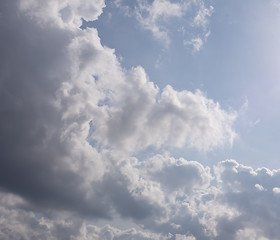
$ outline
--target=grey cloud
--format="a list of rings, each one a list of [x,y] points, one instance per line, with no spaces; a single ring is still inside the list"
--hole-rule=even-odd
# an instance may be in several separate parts
[[[197,162],[191,161],[187,161],[184,159],[175,159],[171,157],[165,157],[161,155],[157,155],[145,162],[145,167],[152,178],[159,182],[168,189],[164,189],[169,192],[178,191],[182,191],[183,194],[191,194],[194,189],[197,188],[201,189],[203,188],[207,188],[210,184],[212,177],[210,173],[210,168],[207,167],[205,168]]]
[[[160,218],[165,211],[162,192],[157,183],[152,181],[148,178],[137,183],[118,170],[113,174],[114,163],[102,153],[93,148],[87,141],[90,126],[88,122],[93,121],[96,130],[94,134],[103,131],[103,124],[107,118],[108,107],[99,107],[98,104],[106,94],[101,89],[108,89],[110,98],[115,101],[118,107],[122,106],[127,98],[134,96],[126,94],[126,85],[125,78],[130,79],[132,88],[137,90],[136,95],[142,96],[138,102],[131,104],[132,108],[136,108],[138,103],[143,103],[142,99],[150,99],[144,105],[144,109],[149,108],[149,104],[153,102],[157,91],[151,82],[143,77],[144,71],[137,69],[131,71],[132,76],[123,77],[123,73],[118,64],[112,50],[102,47],[99,39],[95,30],[75,30],[47,25],[43,28],[27,14],[20,12],[15,2],[1,4],[2,18],[6,19],[1,40],[2,52],[1,72],[6,73],[1,79],[1,128],[1,170],[0,183],[2,188],[26,198],[25,207],[37,211],[53,211],[57,210],[68,211],[96,218],[103,217],[110,217],[114,211],[123,216],[135,219]],[[137,176],[141,180],[139,173],[132,167],[130,172],[131,176]],[[132,141],[137,142],[137,134],[132,134]],[[145,141],[143,145],[154,144],[153,140]],[[115,95],[119,90],[124,90],[123,96]],[[132,123],[137,115],[128,120],[127,125]],[[162,196],[161,203],[157,202],[158,195]],[[107,121],[115,122],[117,118],[112,118]],[[143,138],[152,136],[148,134],[143,134]],[[92,75],[99,77],[95,82]],[[137,129],[141,130],[142,122]],[[14,19],[15,14],[20,17]]]
[[[1,239],[132,239],[173,239],[182,238],[213,239],[232,239],[246,236],[257,228],[259,234],[270,239],[276,239],[279,234],[277,226],[279,222],[278,192],[279,184],[279,171],[272,171],[264,168],[255,170],[233,161],[220,162],[213,177],[209,168],[195,162],[158,155],[148,159],[133,158],[133,154],[150,146],[161,147],[168,145],[178,147],[186,145],[206,151],[233,141],[235,133],[232,127],[235,115],[222,110],[219,104],[204,96],[201,92],[176,91],[169,85],[161,91],[150,81],[141,67],[123,71],[112,49],[102,47],[96,29],[80,30],[74,21],[82,15],[90,18],[90,13],[85,13],[76,1],[62,1],[54,5],[41,1],[0,1],[1,22],[0,49],[1,53],[0,74],[0,184],[1,188],[0,223]],[[136,223],[147,231],[117,229],[111,226],[104,227],[90,226],[79,219],[113,218],[117,216]],[[90,6],[95,20],[102,11],[104,1],[83,1],[84,6]],[[69,17],[65,12],[69,2]],[[211,182],[215,176],[218,184]],[[260,191],[256,186],[262,186],[264,190]]]
[[[84,188],[85,178],[72,169],[71,162],[78,159],[71,158],[79,158],[81,168],[84,156],[87,152],[92,158],[96,158],[96,162],[91,162],[88,167],[97,169],[97,173],[102,171],[102,164],[98,159],[98,155],[88,149],[86,141],[81,141],[77,151],[73,150],[73,140],[62,141],[60,133],[65,129],[65,124],[62,120],[62,113],[55,105],[57,88],[69,77],[71,62],[67,53],[67,46],[71,43],[71,38],[75,38],[75,33],[62,30],[56,27],[50,27],[46,30],[35,23],[29,18],[19,12],[16,1],[8,3],[1,1],[1,17],[6,20],[1,23],[1,90],[0,98],[1,124],[0,134],[1,154],[0,181],[3,188],[17,193],[24,196],[34,203],[41,205],[51,206],[55,208],[64,208],[74,210],[79,209],[86,212],[91,212],[100,216],[107,214],[101,200],[94,205],[80,197],[86,194]]]
[[[220,203],[228,205],[234,208],[238,212],[238,216],[237,216],[227,222],[234,234],[240,229],[257,229],[261,230],[263,237],[270,239],[278,239],[279,233],[277,226],[280,220],[279,218],[280,210],[278,205],[279,197],[273,194],[273,188],[279,183],[279,170],[270,170],[265,168],[261,168],[254,170],[253,168],[242,165],[233,160],[228,160],[220,163],[218,169],[216,170],[219,181],[223,191],[219,199]],[[218,228],[221,233],[225,230],[224,224],[226,224],[222,218],[219,222]],[[265,191],[259,191],[255,186],[255,184],[259,184],[264,187]]]
[[[46,239],[50,240],[54,239],[59,240],[66,240],[70,239],[77,240],[105,240],[103,239],[112,240],[124,240],[133,239],[137,240],[152,239],[171,239],[166,235],[158,234],[146,231],[137,230],[133,228],[125,230],[120,229],[107,225],[103,227],[99,227],[89,224],[79,218],[73,219],[66,218],[64,219],[60,217],[42,217],[41,214],[34,213],[22,208],[21,209],[22,199],[12,194],[0,193],[0,238],[4,240],[24,239]]]
[[[111,200],[109,203],[113,205],[119,214],[123,217],[130,218],[138,220],[149,218],[158,218],[162,214],[161,211],[163,211],[162,207],[154,202],[150,201],[148,197],[141,197],[137,194],[133,195],[133,191],[138,191],[134,189],[130,189],[130,184],[131,184],[130,180],[126,178],[126,176],[120,173],[113,173],[116,172],[112,169],[107,177],[105,174],[103,185],[104,183],[104,190]],[[141,194],[141,190],[138,190],[140,194]]]

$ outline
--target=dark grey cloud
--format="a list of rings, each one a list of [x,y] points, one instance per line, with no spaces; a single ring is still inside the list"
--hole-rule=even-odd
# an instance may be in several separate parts
[[[16,201],[16,197],[11,195],[4,197],[1,195],[0,199],[1,203],[0,212],[0,238],[4,240],[12,240],[21,239],[26,240],[35,239],[50,240],[48,239],[66,240],[70,239],[77,240],[87,239],[88,240],[111,240],[116,239],[123,240],[134,239],[138,240],[151,239],[167,239],[167,236],[141,231],[134,229],[123,230],[112,227],[108,225],[103,227],[99,227],[92,225],[86,225],[84,221],[80,219],[75,219],[75,220],[56,218],[52,219],[46,218],[39,218],[34,214],[19,208],[10,203],[8,204],[4,201]]]
[[[67,53],[67,47],[71,41],[71,32],[55,27],[49,27],[47,30],[20,12],[17,7],[18,1],[9,2],[1,1],[1,18],[5,21],[1,21],[1,58],[0,69],[1,73],[0,104],[0,136],[1,153],[0,170],[0,183],[2,188],[19,194],[42,206],[76,210],[103,216],[107,214],[101,200],[93,204],[80,197],[86,194],[82,186],[85,178],[73,171],[64,159],[83,156],[71,156],[72,143],[68,141],[61,141],[61,133],[65,124],[62,120],[62,112],[54,106],[57,90],[60,86],[70,75],[71,62]]]

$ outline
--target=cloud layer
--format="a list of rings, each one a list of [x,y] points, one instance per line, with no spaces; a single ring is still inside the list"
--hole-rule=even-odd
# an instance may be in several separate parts
[[[0,239],[209,239],[247,239],[255,234],[255,239],[275,239],[280,235],[276,226],[279,221],[277,204],[279,196],[279,171],[271,171],[265,168],[256,170],[242,165],[233,160],[222,161],[213,169],[196,162],[182,158],[176,159],[163,151],[167,148],[187,147],[206,152],[233,142],[236,134],[233,128],[236,113],[223,110],[219,104],[205,96],[202,92],[176,91],[170,85],[161,90],[150,80],[142,67],[123,69],[112,49],[102,46],[96,29],[80,30],[81,18],[96,20],[105,6],[104,1],[41,1],[20,0],[0,2],[1,51],[0,74],[0,142],[1,146],[0,167]],[[167,1],[155,1],[145,20],[155,25],[159,16],[168,17],[183,14],[182,9]],[[112,226],[98,226],[90,222],[102,219],[111,222],[118,218],[134,222],[139,228],[122,229]],[[136,157],[138,153],[145,151],[154,147],[158,153],[146,158]],[[195,24],[205,24],[201,19],[211,13],[202,11]],[[166,4],[171,8],[171,12],[164,11]]]

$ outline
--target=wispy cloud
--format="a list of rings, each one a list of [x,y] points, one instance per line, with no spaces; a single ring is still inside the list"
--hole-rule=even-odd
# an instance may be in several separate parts
[[[182,29],[183,37],[187,39],[183,42],[186,46],[188,44],[193,46],[194,52],[199,51],[210,34],[209,25],[209,20],[214,10],[213,6],[206,7],[204,1],[198,1],[194,0],[188,1],[181,1],[159,0],[150,1],[140,0],[136,1],[137,5],[133,6],[125,1],[121,0],[116,3],[119,8],[124,10],[128,16],[135,17],[143,28],[151,32],[155,38],[163,43],[166,48],[170,45],[172,39],[170,35],[170,30],[175,28]],[[185,27],[195,29],[196,33],[194,37],[192,32],[192,30],[185,31]],[[177,20],[180,24],[169,24],[173,20]],[[195,12],[194,18],[193,16],[193,12]]]

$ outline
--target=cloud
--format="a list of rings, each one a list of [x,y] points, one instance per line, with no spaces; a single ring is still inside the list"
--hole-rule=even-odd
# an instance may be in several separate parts
[[[104,1],[20,1],[0,2],[1,29],[0,94],[0,235],[1,239],[176,239],[224,239],[245,238],[254,230],[260,238],[277,239],[279,218],[279,170],[257,169],[242,165],[233,160],[222,161],[214,170],[197,162],[160,153],[166,148],[185,147],[206,151],[232,143],[236,134],[232,127],[237,114],[223,110],[219,104],[208,98],[202,92],[176,91],[170,85],[161,90],[149,79],[142,67],[123,69],[112,49],[102,46],[96,29],[79,29],[80,17],[96,20],[105,5]],[[139,227],[134,229],[119,229],[114,224],[116,217],[128,222],[132,221]],[[146,158],[134,157],[153,146],[157,153]],[[101,219],[113,223],[106,226],[94,225]],[[165,11],[158,7],[155,14],[164,15]]]
[[[82,18],[90,20],[95,20],[102,14],[102,10],[105,6],[105,0],[97,0],[93,1],[83,0],[79,1],[73,0],[63,0],[61,1],[51,0],[47,2],[42,0],[37,1],[31,0],[18,0],[17,3],[19,5],[19,9],[33,19],[37,19],[36,20],[38,24],[45,25],[45,24],[58,26],[62,28],[76,28],[81,26],[82,22]]]
[[[224,204],[230,205],[238,212],[237,216],[227,222],[235,229],[234,233],[238,235],[247,231],[262,232],[259,237],[270,239],[276,239],[279,234],[276,226],[279,221],[279,217],[278,196],[275,194],[273,189],[276,188],[279,177],[279,170],[270,170],[265,168],[261,168],[254,170],[253,168],[240,164],[233,160],[228,160],[220,163],[216,170],[217,178],[223,191],[220,201]],[[223,236],[224,226],[222,223],[218,223],[223,229],[219,230],[221,235]],[[254,186],[262,186],[267,191],[261,191]]]
[[[191,39],[190,41],[184,41],[184,45],[189,45],[193,47],[193,52],[198,52],[201,48],[203,45],[203,40],[200,38],[193,38],[195,39]]]
[[[270,3],[272,6],[278,10],[280,10],[280,2],[277,0],[271,0]]]
[[[209,17],[211,17],[214,11],[214,7],[211,5],[207,8],[204,1],[196,1],[196,2],[198,9],[196,15],[193,19],[191,25],[196,28],[200,29],[200,34],[197,36],[190,38],[192,39],[187,39],[183,42],[185,46],[191,46],[193,50],[193,53],[200,51],[204,44],[207,40],[211,33],[210,26]]]
[[[126,71],[121,68],[113,50],[102,46],[96,29],[82,30],[71,21],[63,24],[63,17],[60,12],[66,5],[71,8],[71,12],[77,17],[84,13],[83,5],[92,6],[92,18],[96,20],[105,4],[99,1],[95,3],[84,2],[81,6],[75,1],[50,3],[31,1],[16,1],[9,3],[1,3],[1,17],[6,20],[1,25],[2,32],[1,45],[1,101],[0,106],[1,116],[1,174],[0,178],[2,188],[22,196],[34,207],[78,212],[95,217],[109,217],[112,210],[107,204],[118,197],[105,194],[106,181],[114,182],[113,178],[107,181],[108,172],[114,162],[112,157],[103,152],[108,148],[120,152],[134,152],[152,145],[158,147],[167,144],[180,147],[186,142],[189,146],[207,150],[221,145],[225,141],[232,141],[234,133],[231,127],[233,120],[232,116],[221,109],[219,105],[208,99],[198,92],[194,94],[188,91],[178,92],[167,86],[160,95],[158,88],[148,80],[144,70],[140,67]],[[121,212],[121,205],[115,205],[122,214],[131,214]],[[229,128],[220,128],[221,123]],[[203,141],[200,137],[201,133],[205,136]],[[132,198],[132,206],[135,201],[142,202]],[[126,192],[126,183],[122,183]]]
[[[1,3],[1,14],[7,24],[1,26],[2,31],[1,46],[2,51],[1,62],[1,106],[1,148],[1,187],[24,196],[32,202],[41,206],[56,208],[62,208],[81,211],[102,216],[106,215],[105,207],[100,200],[93,204],[86,196],[91,194],[87,189],[90,184],[102,177],[105,167],[98,152],[90,146],[86,140],[89,128],[87,120],[93,113],[94,109],[87,107],[86,113],[84,107],[95,102],[94,88],[80,76],[80,86],[72,96],[78,98],[84,96],[71,106],[66,104],[67,99],[61,100],[59,92],[61,87],[66,85],[67,79],[69,87],[73,82],[75,67],[77,63],[75,58],[70,58],[72,44],[84,33],[79,30],[61,30],[59,23],[55,25],[51,24],[44,27],[30,16],[28,12],[21,13],[17,1],[12,3]],[[88,99],[80,90],[88,85],[87,92],[93,95]],[[95,30],[87,34],[93,39],[98,38]],[[81,70],[78,74],[87,75],[86,71]],[[85,105],[80,104],[79,100],[85,101]],[[98,48],[92,47],[92,52]],[[91,73],[87,76],[91,78]]]
[[[200,1],[199,8],[197,14],[193,20],[193,25],[196,26],[203,27],[201,28],[207,29],[209,24],[208,17],[209,17],[213,14],[214,8],[213,6],[209,6],[209,8],[205,7],[205,3],[202,1]]]
[[[263,186],[259,184],[255,184],[255,187],[260,191],[264,191],[265,190]]]
[[[118,86],[118,91],[114,90],[117,94],[112,93],[112,101],[107,109],[108,115],[99,123],[94,125],[96,130],[92,136],[94,140],[114,148],[122,150],[135,151],[144,149],[150,146],[154,146],[158,148],[164,145],[168,145],[174,147],[181,147],[186,144],[194,148],[205,151],[221,146],[227,143],[232,144],[236,134],[232,129],[232,125],[236,117],[235,113],[228,113],[221,109],[219,104],[207,98],[199,91],[194,93],[187,91],[178,92],[168,85],[160,93],[158,88],[151,82],[147,80],[146,74],[142,68],[139,67],[131,70],[127,77],[126,82]]]
[[[144,28],[151,31],[156,38],[164,41],[167,46],[169,45],[170,41],[167,31],[162,23],[167,21],[171,18],[182,17],[185,9],[185,5],[178,3],[173,3],[167,0],[155,0],[152,4],[148,4],[148,3],[143,1],[139,1],[139,5],[136,11],[136,17],[142,26]]]
[[[210,184],[212,177],[210,173],[210,169],[208,167],[204,168],[200,163],[193,161],[188,161],[182,158],[180,159],[175,159],[171,157],[167,158],[161,155],[157,155],[146,161],[144,165],[144,169],[146,169],[147,173],[151,175],[151,178],[160,183],[164,189],[164,192],[168,192],[172,195],[177,194],[190,194],[197,188],[204,189],[202,188],[207,188]]]
[[[174,29],[183,33],[184,41],[184,45],[192,45],[195,52],[199,51],[210,34],[209,25],[209,20],[215,8],[211,5],[207,7],[205,2],[196,0],[184,1],[156,0],[150,1],[140,0],[136,1],[136,4],[132,4],[124,0],[120,0],[116,2],[116,6],[123,10],[127,16],[136,18],[142,28],[151,32],[156,39],[162,42],[166,49],[169,46],[172,40],[170,36],[174,33]]]
[[[90,224],[86,224],[83,220],[76,218],[76,219],[50,218],[39,216],[20,207],[21,199],[11,194],[1,194],[0,199],[1,204],[0,209],[0,236],[2,240],[19,239],[62,239],[85,240],[92,240],[105,239],[109,240],[118,239],[122,240],[129,239],[143,240],[146,239],[170,239],[164,235],[133,229],[123,230],[107,225],[102,227],[98,227]]]
[[[280,194],[280,188],[276,187],[275,187],[272,189],[275,194]]]

